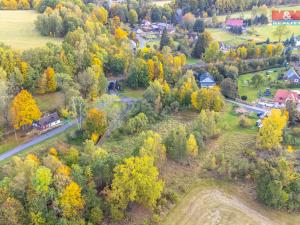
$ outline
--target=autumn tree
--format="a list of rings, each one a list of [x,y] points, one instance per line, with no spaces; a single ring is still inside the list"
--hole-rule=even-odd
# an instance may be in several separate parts
[[[164,184],[158,177],[159,174],[157,168],[153,164],[153,158],[146,156],[144,157],[132,157],[125,159],[124,163],[117,166],[114,171],[114,178],[111,186],[111,190],[108,197],[111,204],[111,213],[114,219],[122,219],[124,215],[124,211],[127,207],[129,202],[136,202],[143,205],[147,207],[153,208],[156,204],[157,199],[161,196]]]
[[[283,130],[285,127],[287,123],[288,119],[288,113],[286,112],[282,112],[281,110],[277,109],[273,109],[268,117],[264,118],[262,122],[262,126],[259,131],[256,144],[258,148],[263,149],[270,150],[279,148],[281,144],[283,137]]]
[[[56,91],[57,87],[57,83],[54,69],[52,67],[48,67],[45,72],[46,76],[47,84],[46,83],[47,89],[48,92],[52,92]]]
[[[142,157],[146,156],[153,157],[154,159],[154,164],[159,168],[161,168],[162,164],[165,162],[166,158],[166,148],[160,135],[159,134],[152,131],[148,131],[141,134],[141,138],[145,139],[143,141],[143,143],[141,147],[140,146],[139,155]]]
[[[205,31],[199,35],[195,45],[192,51],[192,56],[195,58],[201,58],[203,55],[205,51],[209,46],[212,40],[213,40],[211,34]]]
[[[213,87],[215,88],[204,88],[200,89],[197,91],[192,93],[191,97],[191,101],[194,108],[200,111],[203,110],[207,110],[205,109],[212,110],[218,112],[223,108],[224,104],[224,100],[219,88],[217,87]]]
[[[133,9],[130,9],[129,14],[129,19],[128,17],[130,25],[133,26],[138,22],[138,16],[137,12]]]
[[[63,214],[64,217],[69,219],[76,218],[80,215],[84,207],[85,202],[82,196],[81,195],[81,189],[78,185],[78,184],[73,181],[70,182],[70,183],[62,192],[59,199],[59,204],[62,210]]]
[[[92,138],[90,137],[94,136],[98,137],[103,135],[106,129],[107,125],[107,121],[106,114],[100,110],[98,109],[93,108],[88,111],[87,114],[84,124],[84,129],[86,133],[87,137]],[[98,140],[98,138],[95,139]]]
[[[192,29],[194,25],[196,20],[195,16],[191,13],[189,13],[191,12],[187,13],[183,16],[182,20],[184,25],[185,25],[185,27],[187,30],[191,30]]]
[[[224,96],[231,99],[236,99],[236,98],[238,95],[238,88],[236,83],[233,79],[229,78],[225,78],[221,83],[221,91]]]
[[[17,129],[19,129],[24,126],[28,125],[32,125],[33,121],[36,121],[40,119],[41,115],[41,113],[34,99],[31,94],[27,91],[23,90],[13,99],[11,107],[11,113],[13,126]]]
[[[190,156],[195,158],[198,154],[198,147],[197,142],[194,135],[192,134],[190,134],[188,139],[187,140],[186,144],[187,154]]]
[[[129,34],[120,27],[117,27],[115,30],[115,39],[118,41],[122,41],[126,39],[127,39],[128,35]]]

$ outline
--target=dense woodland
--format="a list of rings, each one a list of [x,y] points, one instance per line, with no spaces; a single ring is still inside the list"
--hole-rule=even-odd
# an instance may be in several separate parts
[[[176,27],[180,31],[194,30],[199,38],[190,44],[186,38],[170,36],[165,29],[162,35],[159,46],[139,48],[135,51],[132,47],[132,41],[138,43],[136,35],[130,28],[146,17],[154,21],[175,21],[175,10],[180,8],[195,15],[209,16],[250,9],[254,6],[294,3],[298,1],[256,1],[220,0],[179,1],[163,7],[154,7],[147,1],[133,1],[107,9],[105,5],[100,7],[90,2],[45,0],[44,1],[1,1],[2,9],[37,9],[40,13],[35,27],[44,36],[63,37],[62,46],[52,44],[39,48],[18,52],[2,44],[0,48],[0,111],[6,121],[3,130],[24,130],[43,115],[32,96],[60,91],[64,97],[64,108],[58,109],[61,117],[77,119],[84,112],[84,120],[77,131],[69,137],[71,145],[65,144],[21,157],[16,156],[1,167],[0,196],[0,225],[32,224],[36,225],[49,224],[99,224],[125,220],[127,211],[135,204],[140,204],[153,211],[152,223],[157,223],[162,209],[166,202],[176,202],[176,194],[169,191],[160,175],[169,160],[177,164],[189,165],[200,158],[199,154],[206,143],[219,137],[226,128],[222,123],[222,112],[226,105],[223,97],[238,98],[236,80],[240,73],[283,64],[286,59],[284,52],[285,45],[281,43],[248,43],[223,53],[219,45],[206,30],[202,20],[195,21],[191,27],[186,17],[186,23]],[[273,208],[294,211],[300,210],[300,177],[290,159],[293,149],[283,144],[286,128],[300,117],[295,111],[295,106],[291,104],[287,110],[273,110],[268,118],[263,120],[263,127],[259,129],[253,149],[242,152],[235,158],[230,158],[222,152],[211,154],[205,161],[204,168],[208,175],[219,176],[232,180],[250,181],[255,184],[258,198],[266,205]],[[134,103],[122,122],[112,133],[112,137],[137,136],[136,148],[120,153],[101,148],[96,144],[120,109],[111,108],[109,112],[91,107],[91,102],[106,95],[107,102],[119,97],[107,96],[108,77],[124,77],[124,86],[146,89],[142,99]],[[157,123],[173,113],[186,110],[199,113],[197,117],[189,127],[179,125],[168,131],[166,138],[148,128],[149,124]],[[207,70],[213,75],[218,85],[210,89],[199,89],[193,71],[185,70],[186,59],[191,56],[201,59],[208,64]],[[249,128],[249,119],[242,117],[239,122],[242,128]]]

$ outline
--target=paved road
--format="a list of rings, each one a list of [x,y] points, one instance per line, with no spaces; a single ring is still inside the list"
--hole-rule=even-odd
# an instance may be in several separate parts
[[[0,155],[0,161],[1,161],[10,157],[26,149],[42,142],[54,136],[59,134],[76,125],[78,125],[77,124],[76,120],[73,121],[68,123],[60,127],[54,129],[37,137],[30,141],[6,152]],[[120,97],[121,102],[128,104],[130,104],[138,100],[130,98],[124,97]],[[97,108],[102,108],[105,106],[102,102]]]
[[[250,112],[261,113],[266,113],[270,111],[268,110],[263,108],[252,106],[238,102],[232,100],[226,99],[227,102],[234,104],[246,109],[247,110],[252,111]]]
[[[54,136],[59,134],[76,125],[76,121],[73,121],[60,127],[54,129],[37,137],[30,141],[17,147],[6,152],[0,155],[0,161],[1,161],[10,157],[26,149],[42,142]]]

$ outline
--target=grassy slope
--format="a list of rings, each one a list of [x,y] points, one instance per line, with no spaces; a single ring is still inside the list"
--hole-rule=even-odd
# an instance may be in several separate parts
[[[44,46],[47,42],[60,43],[62,39],[54,38],[44,37],[39,34],[35,29],[34,23],[37,17],[38,13],[32,10],[4,10],[0,12],[0,41],[16,49],[22,50],[37,47]]]

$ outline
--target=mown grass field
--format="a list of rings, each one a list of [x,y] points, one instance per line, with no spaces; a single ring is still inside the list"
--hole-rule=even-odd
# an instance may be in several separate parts
[[[248,41],[253,40],[257,42],[263,42],[268,38],[272,41],[278,41],[278,38],[273,35],[273,33],[277,26],[272,26],[272,22],[271,24],[265,25],[253,26],[249,27],[247,32],[241,35],[236,35],[232,33],[228,32],[223,29],[219,29],[211,28],[207,29],[212,35],[215,40],[223,42],[230,45],[239,45]],[[300,31],[299,26],[288,26],[290,33],[283,36],[282,39],[283,40],[290,37],[294,32],[295,36],[300,35]],[[251,18],[251,11],[245,11],[245,12],[230,14],[230,18],[244,18],[246,19]],[[288,6],[276,7],[276,9],[285,10],[283,9],[290,10],[300,10],[300,3],[299,6]],[[218,21],[225,22],[226,18],[226,14],[218,17]],[[272,8],[269,8],[268,12],[268,16],[271,23],[271,18]]]
[[[284,212],[267,208],[255,201],[255,196],[251,193],[251,189],[245,185],[241,184],[230,184],[223,181],[207,180],[201,180],[198,184],[191,188],[191,189],[180,202],[171,212],[162,223],[164,225],[194,225],[213,224],[226,225],[230,224],[241,225],[247,224],[256,225],[291,225],[298,224],[300,220],[300,214]]]
[[[279,75],[283,74],[286,70],[286,68],[282,67],[283,68],[278,68],[267,70],[262,71],[255,73],[251,73],[239,76],[238,81],[238,87],[239,95],[242,96],[246,96],[248,97],[247,101],[251,102],[259,98],[259,93],[260,93],[264,94],[266,90],[269,86],[270,82],[276,81]],[[248,84],[251,80],[251,79],[255,74],[260,74],[264,77],[265,77],[266,82],[260,86],[256,88]],[[276,91],[276,89],[275,88],[271,88],[271,94],[274,95]],[[267,79],[269,76],[269,82]]]
[[[0,10],[0,42],[10,46],[15,49],[22,50],[44,46],[48,42],[56,43],[57,44],[61,43],[62,39],[56,38],[44,37],[39,34],[35,29],[35,25],[34,23],[37,18],[38,13],[32,10]]]

